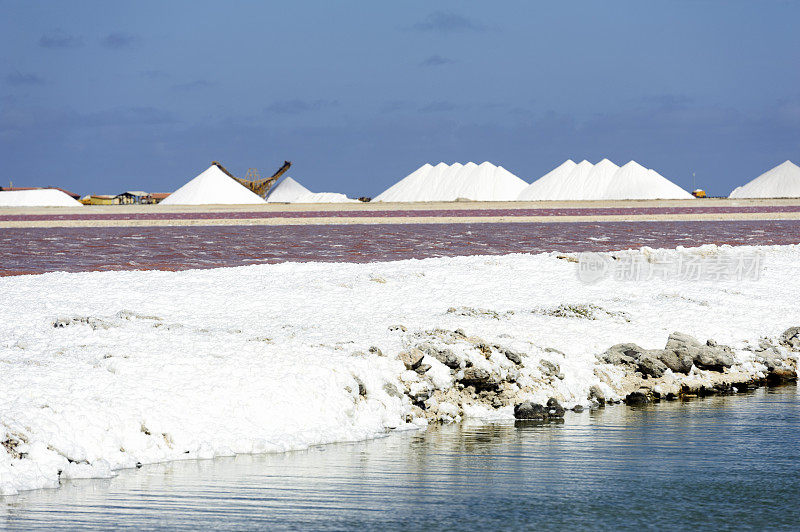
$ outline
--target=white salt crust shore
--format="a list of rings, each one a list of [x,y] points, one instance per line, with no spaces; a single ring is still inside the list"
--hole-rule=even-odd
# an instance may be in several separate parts
[[[0,494],[11,495],[21,490],[57,487],[61,479],[112,476],[116,470],[154,462],[306,448],[312,445],[377,437],[392,430],[415,429],[434,421],[457,421],[464,417],[512,419],[514,405],[525,400],[543,404],[551,396],[567,407],[596,405],[598,391],[610,402],[642,389],[656,395],[765,378],[776,360],[796,374],[798,352],[779,344],[779,336],[790,327],[800,325],[798,265],[800,246],[750,247],[705,246],[688,250],[617,252],[662,260],[675,260],[679,254],[714,258],[735,253],[763,253],[763,270],[758,280],[728,281],[663,280],[579,282],[575,264],[560,254],[446,258],[365,264],[292,263],[178,272],[153,271],[62,273],[0,278]],[[686,374],[668,372],[656,380],[597,359],[612,345],[631,341],[646,349],[661,349],[674,330],[731,347],[734,365],[719,372],[694,367]],[[471,389],[464,376],[485,374],[500,385],[492,392]],[[427,349],[419,371],[408,370],[402,359],[417,347]]]

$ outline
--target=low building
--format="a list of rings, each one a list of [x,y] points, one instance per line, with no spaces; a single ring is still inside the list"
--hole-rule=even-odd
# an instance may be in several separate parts
[[[151,193],[150,195],[152,202],[152,203],[156,204],[159,203],[170,195],[172,193]]]
[[[119,200],[117,196],[111,195],[87,195],[80,199],[80,202],[86,205],[114,205],[119,204]]]
[[[154,202],[151,199],[151,194],[143,191],[126,191],[116,196],[119,204],[149,204]]]

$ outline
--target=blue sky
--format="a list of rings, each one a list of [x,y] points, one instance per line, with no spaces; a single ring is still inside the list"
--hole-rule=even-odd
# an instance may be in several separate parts
[[[0,2],[0,184],[57,185],[82,193],[115,193],[128,188],[170,192],[218,159],[238,175],[252,166],[269,175],[286,159],[295,162],[290,174],[313,190],[373,196],[424,163],[491,160],[530,182],[564,160],[609,158],[621,165],[632,158],[690,189],[694,171],[698,185],[719,196],[788,158],[800,164],[800,2],[679,1],[503,2],[266,2],[148,1]]]

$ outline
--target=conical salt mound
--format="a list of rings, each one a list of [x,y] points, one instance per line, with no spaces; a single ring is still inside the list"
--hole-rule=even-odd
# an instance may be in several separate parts
[[[564,201],[585,199],[583,191],[585,188],[590,174],[594,166],[590,162],[583,160],[574,167],[572,171],[568,174],[550,190],[547,196],[540,198],[544,200],[560,200]]]
[[[731,198],[767,198],[800,197],[800,167],[788,160],[787,160],[744,185],[735,189],[729,196]]]
[[[585,160],[577,164],[569,160],[533,183],[523,191],[518,199],[529,201],[554,201],[633,199],[689,199],[693,196],[657,173],[644,167],[633,161],[620,168],[608,159],[604,159],[594,165]]]
[[[552,191],[558,188],[566,177],[574,170],[577,165],[573,160],[569,159],[529,185],[521,191],[517,199],[521,201],[535,201],[544,199],[551,195]]]
[[[316,193],[312,192],[291,177],[285,177],[270,193],[267,198],[267,203],[340,203],[357,202],[359,201],[349,198],[345,194],[328,192]]]
[[[406,195],[406,191],[414,189],[420,189],[424,188],[426,178],[434,167],[427,163],[422,166],[371,200],[388,202],[401,201],[407,201],[400,198]]]
[[[603,198],[609,188],[611,182],[613,177],[620,167],[614,163],[607,159],[602,159],[599,163],[595,164],[586,176],[586,180],[582,188],[578,193],[579,199],[588,200]]]
[[[643,199],[693,199],[692,195],[653,170],[647,169],[634,161],[630,162],[618,169],[610,180],[603,198],[607,200]]]
[[[291,203],[300,197],[311,193],[311,191],[292,178],[287,176],[268,194],[266,201],[269,203]]]
[[[206,170],[171,194],[161,202],[161,205],[195,205],[218,204],[262,204],[266,201],[227,175],[214,164]]]
[[[460,199],[479,201],[514,201],[521,191],[527,187],[527,183],[502,167],[497,167],[488,161],[477,165],[471,162],[466,164],[455,163],[451,165],[440,163],[435,166],[426,164],[404,178],[373,199],[373,201],[396,202],[454,201]]]
[[[72,197],[57,189],[33,189],[31,190],[22,190],[0,191],[0,207],[30,207],[34,206],[55,207],[82,207],[83,205]]]

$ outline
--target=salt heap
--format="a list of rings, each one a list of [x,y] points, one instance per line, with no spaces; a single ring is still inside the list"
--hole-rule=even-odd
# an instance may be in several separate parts
[[[542,197],[553,195],[553,191],[557,190],[563,184],[566,179],[578,165],[570,158],[559,166],[532,183],[524,189],[519,195],[517,199],[521,201],[531,201],[539,199]],[[582,163],[590,164],[586,160]]]
[[[788,160],[787,160],[744,185],[736,188],[730,194],[729,198],[769,198],[792,197],[800,197],[800,167]]]
[[[593,166],[587,176],[585,185],[582,191],[580,199],[590,200],[596,197],[606,194],[612,187],[611,183],[615,180],[616,173],[621,168],[606,158]]]
[[[645,168],[634,161],[630,161],[615,173],[602,199],[614,200],[621,199],[693,199],[692,195],[653,170]]]
[[[442,162],[434,166],[427,163],[395,184],[373,199],[373,201],[398,202],[452,201],[459,199],[479,201],[514,201],[521,191],[527,187],[527,183],[502,167],[496,166],[489,162],[484,162],[479,165],[472,162],[465,164],[455,163],[451,165]]]
[[[58,206],[69,207],[79,207],[83,205],[72,197],[57,189],[34,189],[30,190],[22,190],[0,191],[0,207]]]
[[[577,164],[569,160],[534,182],[521,192],[518,199],[522,201],[536,201],[559,200],[563,201],[586,200],[655,199],[692,199],[692,195],[654,171],[646,168],[632,160],[621,168],[607,158],[594,165],[585,160]]]
[[[214,204],[259,204],[266,203],[263,199],[227,175],[214,164],[206,170],[171,194],[160,203],[164,205],[191,205]]]
[[[271,203],[335,203],[358,202],[340,193],[314,193],[292,178],[287,176],[268,194],[266,202]]]

